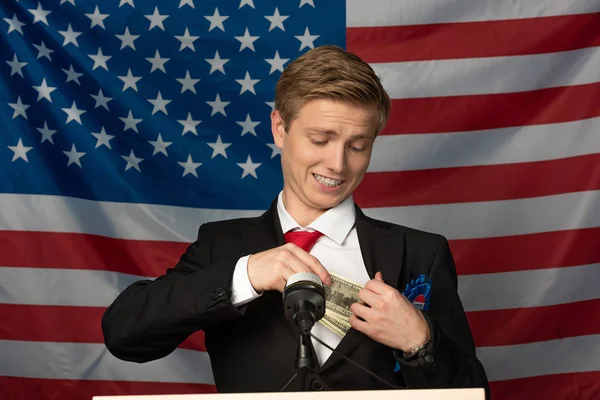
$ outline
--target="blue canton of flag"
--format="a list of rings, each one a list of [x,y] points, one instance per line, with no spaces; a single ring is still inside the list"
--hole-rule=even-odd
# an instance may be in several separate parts
[[[316,7],[313,0],[285,1],[259,0],[212,1],[174,0],[113,0],[109,1],[57,0],[6,0],[0,6],[0,21],[4,30],[0,47],[0,171],[0,192],[11,193],[62,195],[96,200],[161,204],[208,208],[265,209],[282,186],[280,162],[271,134],[269,117],[273,104],[275,84],[284,67],[303,52],[321,44],[345,45],[345,10],[343,0],[328,1],[327,7]]]

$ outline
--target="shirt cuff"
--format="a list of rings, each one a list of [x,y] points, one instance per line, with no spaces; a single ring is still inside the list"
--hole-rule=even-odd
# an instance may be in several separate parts
[[[232,284],[232,292],[231,303],[235,306],[241,306],[261,296],[263,294],[255,291],[250,282],[248,275],[248,261],[250,256],[248,255],[240,258],[236,264],[233,275]]]

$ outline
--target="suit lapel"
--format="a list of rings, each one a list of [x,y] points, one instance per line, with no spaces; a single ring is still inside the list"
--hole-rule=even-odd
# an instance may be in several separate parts
[[[261,216],[257,218],[256,224],[242,231],[243,241],[246,247],[247,254],[255,254],[285,244],[285,242],[277,212],[277,198],[272,203],[270,208]]]
[[[403,234],[393,228],[393,225],[382,221],[377,221],[365,216],[361,209],[356,204],[356,227],[361,253],[369,276],[372,280],[378,270],[382,273],[384,281],[389,285],[397,288],[403,257],[404,239]],[[346,356],[351,351],[369,338],[367,336],[351,328],[337,347],[336,351]],[[322,367],[321,371],[326,370],[343,358],[334,352]]]

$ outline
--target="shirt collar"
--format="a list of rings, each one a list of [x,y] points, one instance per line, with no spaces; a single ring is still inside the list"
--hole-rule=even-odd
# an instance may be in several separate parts
[[[277,209],[283,233],[296,229],[317,230],[337,243],[341,245],[355,224],[355,208],[352,194],[346,198],[346,199],[336,206],[328,210],[312,222],[305,228],[299,225],[284,207],[282,194],[283,190],[278,194]]]

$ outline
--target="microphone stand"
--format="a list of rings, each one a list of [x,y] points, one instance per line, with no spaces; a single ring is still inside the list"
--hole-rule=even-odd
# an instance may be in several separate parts
[[[303,391],[307,391],[307,378],[311,378],[319,382],[325,390],[330,390],[330,388],[323,380],[315,370],[317,363],[313,346],[311,341],[310,330],[306,333],[304,329],[299,336],[299,343],[297,351],[296,367],[296,371],[288,381],[281,389],[280,392],[284,392],[298,377]]]

